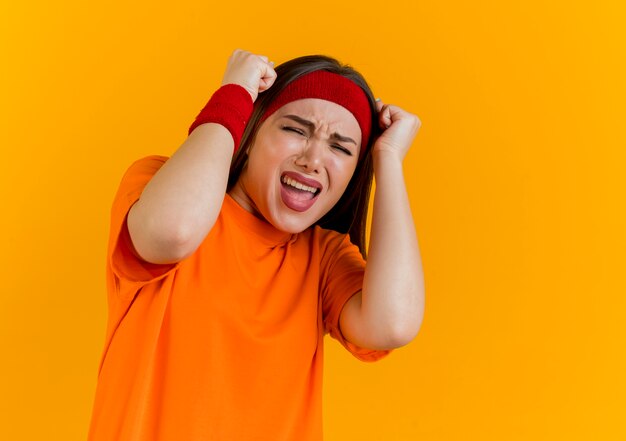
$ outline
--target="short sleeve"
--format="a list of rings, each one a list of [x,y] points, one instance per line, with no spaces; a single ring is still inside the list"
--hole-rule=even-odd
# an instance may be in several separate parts
[[[154,264],[139,258],[133,247],[128,230],[127,223],[128,212],[132,206],[140,197],[146,185],[168,158],[163,156],[152,155],[135,161],[124,174],[112,204],[107,259],[107,265],[116,278],[118,283],[127,282],[139,286],[165,276],[178,267],[180,262],[169,264]]]
[[[388,355],[393,350],[377,350],[360,347],[350,342],[343,336],[339,324],[339,320],[342,309],[351,297],[361,291],[365,268],[365,262],[357,246],[351,243],[348,235],[334,232],[330,232],[331,236],[325,243],[325,249],[322,255],[321,268],[321,277],[322,307],[325,330],[333,338],[340,342],[353,356],[362,361],[374,362]]]

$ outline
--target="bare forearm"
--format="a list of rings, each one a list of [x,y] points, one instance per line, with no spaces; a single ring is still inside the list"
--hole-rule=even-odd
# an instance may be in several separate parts
[[[218,123],[206,123],[198,125],[174,154],[158,171],[146,186],[139,201],[131,209],[134,224],[143,230],[140,242],[147,244],[164,244],[161,248],[170,249],[174,247],[175,251],[162,253],[157,248],[155,261],[169,262],[179,260],[195,251],[214,225],[224,200],[234,148],[234,140],[230,130],[238,129],[237,122],[229,129]],[[254,102],[260,92],[267,90],[275,82],[276,74],[266,56],[260,56],[238,49],[230,56],[222,81],[222,85],[234,84],[240,86],[247,91]],[[242,112],[252,111],[245,106],[237,111],[237,120],[241,123]]]
[[[423,317],[424,301],[424,286],[422,265],[418,243],[403,176],[402,161],[388,152],[383,151],[375,153],[374,160],[376,182],[370,243],[364,281],[361,306],[363,315],[368,318],[369,323],[385,324],[390,334],[404,340],[417,334]]]
[[[192,252],[203,240],[214,224],[224,199],[234,143],[232,135],[225,127],[212,123],[199,125],[163,166],[158,171],[146,186],[137,204],[137,215],[145,220],[144,225],[149,225],[151,233],[162,239],[167,237],[171,243],[175,243]]]

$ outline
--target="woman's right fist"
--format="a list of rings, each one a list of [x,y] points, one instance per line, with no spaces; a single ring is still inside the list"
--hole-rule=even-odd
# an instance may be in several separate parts
[[[221,85],[232,83],[237,84],[245,88],[251,95],[253,102],[255,102],[259,93],[268,89],[274,82],[277,75],[273,68],[274,62],[269,62],[267,56],[256,55],[244,50],[236,49],[229,58],[227,66]]]

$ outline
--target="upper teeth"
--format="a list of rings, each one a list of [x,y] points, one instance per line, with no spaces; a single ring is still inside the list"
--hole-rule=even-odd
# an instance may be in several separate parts
[[[317,192],[317,188],[311,187],[300,183],[286,176],[282,177],[282,182],[298,189],[308,191],[312,193],[316,193]]]

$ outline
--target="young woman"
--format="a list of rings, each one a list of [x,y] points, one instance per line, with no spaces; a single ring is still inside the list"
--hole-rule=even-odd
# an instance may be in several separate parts
[[[368,85],[359,73],[326,56],[307,56],[288,61],[275,69],[267,57],[236,49],[231,56],[220,87],[190,127],[188,138],[171,157],[149,156],[133,163],[124,175],[113,203],[107,265],[109,317],[90,430],[89,440],[322,440],[323,336],[328,333],[360,360],[376,361],[414,339],[423,318],[424,292],[420,255],[403,178],[402,162],[420,126],[420,119],[398,107],[375,101]],[[372,174],[376,179],[370,244],[366,258],[365,227]]]

